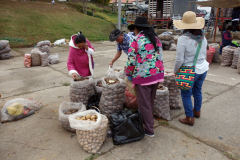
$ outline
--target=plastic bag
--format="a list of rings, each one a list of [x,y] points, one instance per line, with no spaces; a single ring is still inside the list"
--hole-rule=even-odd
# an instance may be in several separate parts
[[[120,77],[118,78],[124,79],[125,77],[125,75],[124,68],[115,67],[113,68],[109,66],[109,71],[108,69],[106,77],[111,78],[115,78]]]
[[[114,146],[115,145],[119,145],[133,142],[141,140],[145,135],[143,125],[141,114],[139,110],[136,111],[138,112],[133,113],[130,111],[126,110],[122,110],[115,113],[110,116],[110,127],[112,131],[112,137]]]
[[[48,40],[46,40],[38,42],[36,46],[39,47],[46,46],[44,45],[50,46],[51,44],[52,43]]]
[[[206,57],[208,64],[209,62],[209,65],[212,63],[213,57],[215,53],[215,48],[213,47],[209,47],[209,50],[207,50],[207,59]]]
[[[39,50],[42,52],[46,52],[48,55],[49,57],[50,53],[50,47],[48,45],[44,45],[40,47],[39,46]]]
[[[93,110],[88,110],[86,111],[77,113],[69,116],[70,127],[76,129],[77,136],[79,144],[83,147],[83,149],[89,153],[97,153],[97,152],[100,148],[105,140],[107,133],[108,121],[107,117]],[[77,120],[76,118],[88,115],[88,114],[93,115],[97,115],[97,122],[93,121]]]
[[[58,39],[60,40],[56,40],[54,43],[54,45],[60,45],[65,43],[65,39]]]
[[[41,58],[40,54],[42,54],[42,52],[37,48],[35,48],[31,50],[31,65],[34,66],[40,66],[41,64]]]
[[[211,43],[210,45],[209,43],[209,47],[211,47],[215,48],[215,53],[213,57],[212,62],[219,63],[220,61],[219,48],[219,44],[215,43]]]
[[[80,103],[81,101],[86,107],[88,102],[89,97],[95,93],[94,88],[94,82],[92,78],[88,78],[90,79],[87,79],[83,81],[76,81],[72,80],[71,82],[70,91],[70,95],[69,95],[72,102],[76,102]]]
[[[124,103],[126,107],[134,109],[138,109],[137,101],[137,97],[136,97],[130,92],[128,88],[126,88],[125,93],[125,103]]]
[[[90,110],[88,109],[95,110],[99,113],[100,113],[99,104],[101,96],[98,94],[93,94],[95,95],[91,95],[88,100],[87,109]]]
[[[222,61],[221,65],[224,66],[231,66],[232,64],[233,57],[234,51],[236,48],[235,47],[227,46],[223,48],[222,53]]]
[[[16,98],[11,100],[10,100],[5,103],[1,111],[1,121],[3,122],[17,120],[28,116],[33,114],[42,107],[42,103],[39,103],[32,99]],[[34,111],[31,111],[32,110]]]
[[[165,32],[161,34],[157,37],[161,40],[164,40],[168,41],[172,39],[172,32]]]
[[[11,50],[9,45],[7,45],[7,47],[3,49],[0,50],[0,54],[9,53]]]
[[[31,67],[31,54],[26,53],[24,56],[24,66],[28,68]]]
[[[59,60],[59,56],[57,52],[56,54],[52,55],[49,55],[48,59],[50,64],[56,64],[60,62]]]
[[[13,56],[9,53],[2,53],[4,54],[0,54],[0,60],[9,59]]]
[[[180,91],[176,85],[176,81],[175,77],[174,72],[169,70],[165,70],[164,77],[164,81],[163,85],[167,87],[169,91],[169,103],[170,109],[180,109],[182,107],[180,101]]]
[[[109,85],[105,83],[107,82],[105,80],[103,77],[102,81],[103,89],[102,88],[102,93],[100,101],[99,106],[101,113],[105,115],[109,118],[110,114],[117,112],[119,110],[121,110],[125,101],[125,94],[126,84],[125,84],[123,79],[117,78],[120,82],[118,83]]]
[[[163,87],[163,90],[157,89],[155,98],[154,100],[153,115],[157,117],[158,118],[164,119],[166,120],[170,120],[170,114],[169,97],[169,92],[167,87]]]
[[[70,127],[69,120],[68,118],[71,114],[70,115],[64,114],[71,109],[75,109],[79,111],[75,113],[72,114],[75,114],[79,112],[86,111],[86,106],[81,103],[67,102],[63,102],[60,104],[59,111],[59,120],[64,128],[69,131],[73,132],[77,131],[76,130]]]
[[[40,53],[41,61],[41,66],[43,67],[51,65],[49,64],[49,60],[47,59],[48,57],[48,55],[45,51],[44,53]]]
[[[173,43],[172,43],[170,48],[168,49],[171,51],[176,51],[177,47],[177,45]]]
[[[8,45],[9,47],[9,41],[7,40],[0,40],[0,50],[2,50],[6,48]]]
[[[234,53],[232,63],[231,68],[237,69],[239,56],[240,54],[240,48],[236,48],[234,51]]]

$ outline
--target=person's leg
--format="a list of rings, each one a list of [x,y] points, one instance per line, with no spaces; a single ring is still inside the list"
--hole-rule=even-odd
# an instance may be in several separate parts
[[[196,78],[197,77],[195,82],[194,83],[194,87],[193,85],[192,91],[194,99],[194,111],[199,112],[201,110],[202,102],[202,91],[201,93],[203,83],[206,77],[207,73],[207,70],[205,73],[201,74],[196,74]]]
[[[157,84],[150,85],[152,86],[151,95],[151,109],[153,110],[154,105],[154,101],[156,94],[156,93],[159,83],[155,83]]]
[[[184,108],[185,112],[185,115],[189,117],[193,117],[193,110],[192,112],[193,107],[191,98],[192,94],[192,89],[188,89],[190,90],[181,90],[181,95]]]
[[[151,92],[152,88],[151,85],[143,86],[139,85],[141,84],[136,84],[137,94],[137,99],[138,107],[141,113],[143,121],[145,132],[146,134],[150,135],[154,135],[154,132],[153,127],[154,121],[151,106]]]

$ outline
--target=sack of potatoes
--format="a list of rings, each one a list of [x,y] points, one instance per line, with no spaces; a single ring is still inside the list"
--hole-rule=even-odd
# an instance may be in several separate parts
[[[107,133],[108,121],[107,117],[93,110],[88,110],[86,111],[77,113],[69,116],[70,127],[76,129],[77,137],[78,141],[80,145],[83,149],[89,153],[97,153],[97,152],[100,148],[105,140]]]
[[[157,117],[158,118],[160,118],[166,120],[170,120],[170,114],[169,97],[169,92],[167,87],[163,86],[163,84],[159,84],[158,88],[156,92],[156,95],[154,100],[153,115]]]
[[[124,79],[125,77],[125,72],[124,68],[115,67],[113,68],[109,66],[109,70],[107,72],[106,77],[111,78],[119,78]]]
[[[176,81],[174,73],[172,70],[165,70],[164,77],[164,81],[163,86],[166,86],[168,88],[169,92],[169,103],[170,109],[181,109],[182,105],[181,106],[180,95],[180,91],[176,85]]]
[[[224,66],[231,66],[232,64],[233,57],[234,53],[234,51],[236,48],[235,47],[231,47],[227,46],[226,48],[225,46],[222,50],[222,61],[221,65]]]
[[[68,116],[69,118],[69,115],[74,114],[78,112],[86,111],[86,106],[81,102],[82,103],[67,102],[63,102],[60,104],[59,111],[59,120],[61,123],[64,129],[69,130],[67,131],[75,132],[76,130],[70,127]]]
[[[94,86],[94,82],[92,78],[87,78],[89,79],[86,79],[82,81],[76,81],[72,80],[71,82],[70,91],[70,99],[72,102],[76,102],[78,103],[82,102],[85,106],[87,106],[88,100],[91,95],[95,94]]]
[[[125,93],[126,85],[123,79],[105,78],[103,78],[102,81],[103,88],[102,89],[102,93],[99,105],[99,108],[102,114],[106,115],[109,118],[112,113],[116,113],[117,111],[122,109],[125,101]]]

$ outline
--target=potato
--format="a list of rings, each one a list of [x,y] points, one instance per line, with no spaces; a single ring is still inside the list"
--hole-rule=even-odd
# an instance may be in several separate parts
[[[91,119],[91,115],[87,114],[89,115],[86,115],[86,119]]]

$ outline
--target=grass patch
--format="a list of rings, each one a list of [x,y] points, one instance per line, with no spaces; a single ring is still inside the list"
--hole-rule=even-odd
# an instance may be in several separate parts
[[[65,82],[61,85],[64,86],[70,86],[70,82]]]
[[[99,155],[97,154],[92,154],[91,156],[85,159],[86,160],[93,160],[99,157]]]
[[[67,7],[67,3],[56,3],[56,5],[51,5],[50,2],[34,1],[35,2],[27,1],[17,1],[1,0],[0,7],[0,15],[5,15],[0,17],[0,39],[6,39],[10,41],[11,47],[27,47],[36,45],[37,42],[44,40],[50,40],[52,43],[57,40],[63,38],[70,39],[71,35],[75,34],[81,30],[87,39],[91,41],[95,41],[108,40],[109,32],[115,28],[112,23],[105,20],[83,14],[68,6]]]
[[[231,159],[234,160],[240,160],[240,159],[236,157],[233,153],[227,152],[225,152],[223,153]]]
[[[158,121],[160,125],[167,126],[169,126],[169,122],[164,120],[160,120]]]

